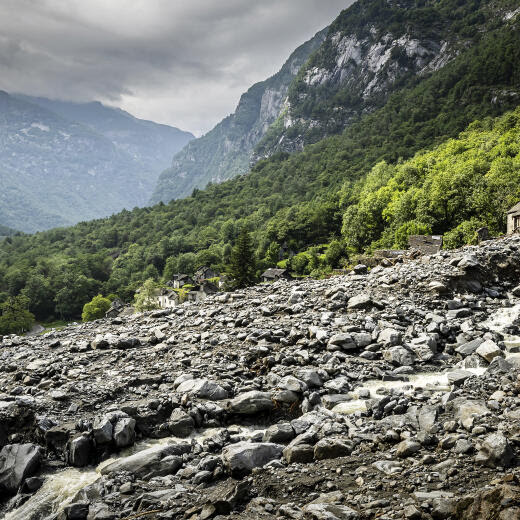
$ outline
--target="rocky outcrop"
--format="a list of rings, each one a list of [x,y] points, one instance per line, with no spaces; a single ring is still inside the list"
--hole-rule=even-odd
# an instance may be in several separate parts
[[[162,173],[151,199],[151,204],[189,196],[195,188],[204,188],[209,182],[218,183],[247,172],[250,167],[253,149],[265,134],[270,125],[277,119],[283,109],[289,85],[310,55],[324,40],[327,30],[324,29],[294,51],[278,73],[264,81],[254,85],[242,95],[235,112],[224,119],[205,135],[192,141],[181,151],[174,156],[171,167]]]

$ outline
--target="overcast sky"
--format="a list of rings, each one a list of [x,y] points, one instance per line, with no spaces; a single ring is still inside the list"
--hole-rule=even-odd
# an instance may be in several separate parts
[[[124,108],[136,116],[173,125],[200,135],[234,110],[241,93],[254,83],[275,73],[294,49],[332,21],[353,0],[0,0],[0,90],[77,101],[98,100]]]

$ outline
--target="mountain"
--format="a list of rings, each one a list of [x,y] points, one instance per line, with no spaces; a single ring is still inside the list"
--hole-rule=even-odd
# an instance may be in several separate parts
[[[263,136],[271,124],[278,118],[286,97],[289,85],[308,58],[320,45],[324,40],[328,30],[324,29],[293,52],[278,73],[266,80],[253,85],[247,92],[243,94],[234,113],[224,119],[205,135],[192,141],[174,157],[170,168],[161,174],[156,188],[151,199],[152,203],[190,196],[194,188],[204,188],[209,182],[218,183],[249,171],[253,149]]]
[[[139,121],[127,114],[95,104],[75,106],[50,102],[47,108],[0,91],[0,176],[3,188],[0,193],[0,224],[27,232],[32,232],[58,226],[70,225],[80,221],[109,215],[122,209],[145,205],[153,189],[156,179],[164,164],[167,148],[173,151],[178,134],[175,128],[173,134],[175,138],[169,148],[165,143],[169,131],[158,130],[153,123]],[[73,115],[87,122],[90,109],[94,108],[89,126],[72,119]],[[59,107],[65,117],[49,109]],[[158,153],[152,151],[160,145],[164,148]],[[139,144],[132,148],[133,139]]]
[[[423,233],[445,234],[449,246],[459,246],[473,239],[476,228],[486,224],[493,236],[505,232],[505,210],[520,200],[520,11],[507,11],[495,21],[495,13],[503,13],[504,1],[488,0],[481,24],[488,27],[444,66],[393,90],[381,107],[360,116],[340,134],[330,135],[294,154],[278,153],[258,162],[249,173],[196,191],[190,197],[151,207],[124,211],[110,217],[29,236],[14,237],[0,245],[0,293],[16,294],[23,290],[34,294],[30,307],[37,315],[48,317],[54,310],[76,309],[100,292],[130,300],[138,287],[148,278],[165,281],[176,272],[191,273],[203,264],[224,271],[239,232],[244,226],[251,231],[259,271],[280,262],[298,274],[326,274],[343,265],[356,263],[359,255],[380,247],[402,247],[410,234]],[[442,0],[455,11],[461,0]]]
[[[109,139],[118,149],[127,153],[143,166],[158,173],[170,166],[172,156],[182,149],[188,142],[194,139],[194,135],[170,126],[136,118],[127,112],[120,109],[106,106],[99,102],[79,103],[67,102],[38,97],[34,97],[16,94],[18,98],[40,106],[55,113],[68,120],[80,123]]]
[[[301,151],[306,144],[316,142],[328,135],[340,133],[361,116],[383,106],[391,93],[406,86],[414,85],[441,68],[481,39],[483,34],[500,26],[508,17],[516,13],[517,0],[500,1],[468,0],[457,2],[433,0],[359,0],[348,9],[344,10],[330,26],[326,39],[301,70],[289,89],[287,103],[279,117],[255,149],[254,160],[271,156],[273,153]]]
[[[0,225],[0,238],[11,236],[13,236],[18,233],[20,233],[15,230],[4,226]]]

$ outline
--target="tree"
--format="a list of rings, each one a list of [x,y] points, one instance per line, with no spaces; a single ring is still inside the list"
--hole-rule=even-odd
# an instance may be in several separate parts
[[[255,281],[256,267],[256,263],[251,240],[250,234],[246,227],[243,227],[240,232],[236,244],[231,253],[231,259],[229,267],[229,272],[233,280],[233,285],[238,288],[246,287],[250,285]]]
[[[155,300],[155,295],[156,285],[153,279],[149,277],[144,283],[138,290],[135,295],[135,301],[134,305],[136,310],[139,312],[156,309],[159,307]]]
[[[110,307],[111,303],[110,299],[105,298],[100,294],[92,298],[92,300],[84,305],[82,315],[82,320],[85,322],[103,318]]]
[[[29,300],[26,296],[18,295],[19,296],[9,297],[6,302],[0,305],[0,309],[2,313],[0,317],[0,334],[5,334],[18,333],[30,330],[34,322],[34,315],[28,310]]]

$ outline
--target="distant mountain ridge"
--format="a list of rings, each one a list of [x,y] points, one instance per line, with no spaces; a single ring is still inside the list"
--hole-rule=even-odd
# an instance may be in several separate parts
[[[130,209],[147,203],[166,160],[192,138],[191,134],[134,118],[127,113],[98,104],[72,104],[40,99],[35,102],[25,96],[16,96],[0,91],[0,179],[2,187],[0,191],[0,224],[26,232],[32,232],[75,223],[81,221],[106,216],[126,208]]]
[[[97,101],[85,103],[66,102],[62,101],[16,94],[15,97],[43,107],[57,114],[66,119],[80,123],[109,139],[115,144],[117,148],[127,153],[147,168],[151,168],[159,173],[171,164],[172,156],[180,150],[195,137],[191,132],[182,131],[177,128],[137,118],[122,109],[105,106]]]
[[[297,48],[290,56],[278,73],[264,81],[257,83],[242,95],[235,112],[224,119],[205,135],[192,141],[173,158],[171,167],[161,174],[157,186],[151,199],[152,204],[162,201],[167,202],[173,199],[189,196],[195,188],[204,188],[209,182],[218,183],[247,172],[250,168],[253,149],[271,125],[278,117],[283,107],[289,86],[302,66],[313,52],[319,47],[326,37],[327,28],[318,33],[311,39]]]

